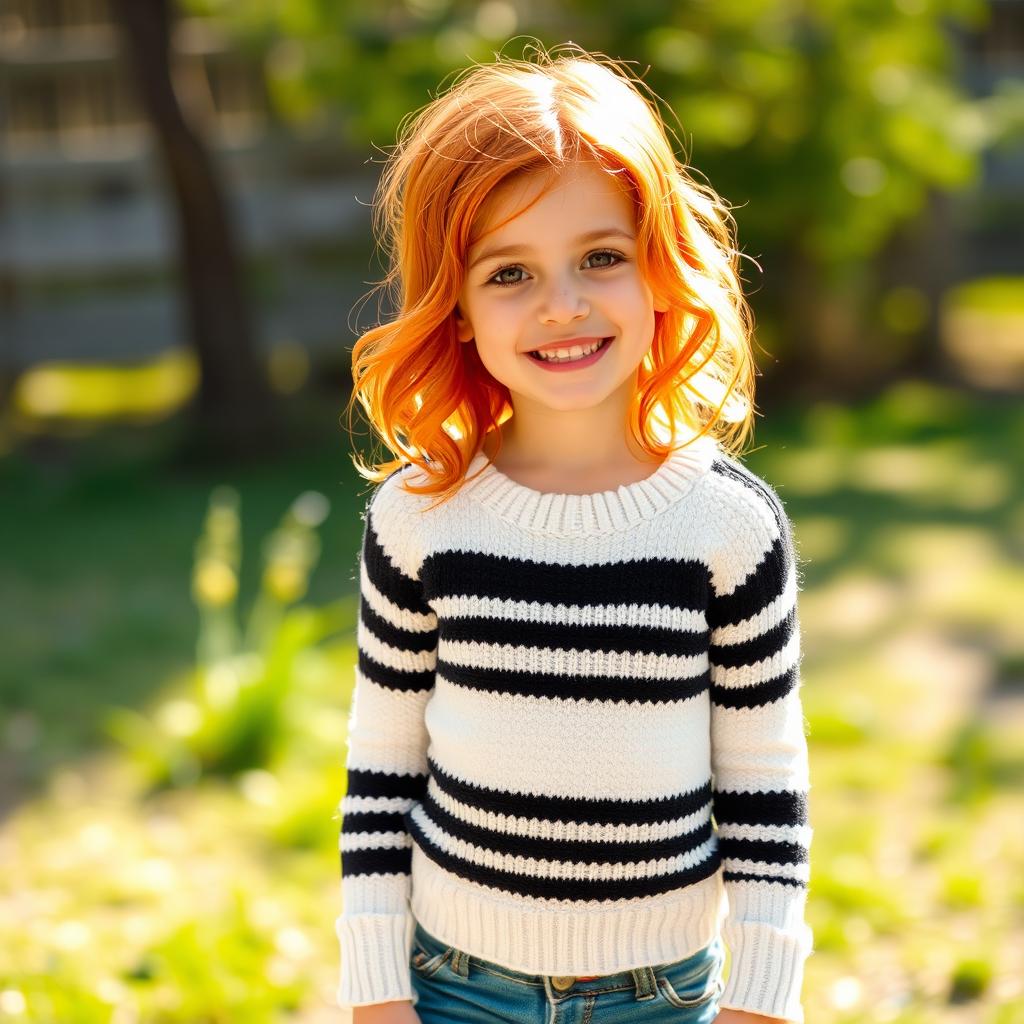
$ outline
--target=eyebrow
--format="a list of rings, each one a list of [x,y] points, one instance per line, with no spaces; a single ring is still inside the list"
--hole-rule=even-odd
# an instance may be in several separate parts
[[[512,245],[486,250],[475,258],[467,268],[471,270],[484,261],[495,258],[525,254],[531,251],[531,247],[523,245]],[[635,242],[635,235],[616,227],[598,229],[587,232],[579,236],[574,240],[574,244],[580,244],[593,241],[602,238],[616,237]]]

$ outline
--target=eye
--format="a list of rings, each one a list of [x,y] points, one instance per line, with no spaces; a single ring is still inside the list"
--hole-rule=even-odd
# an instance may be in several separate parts
[[[617,253],[611,249],[600,249],[588,254],[584,262],[595,257],[608,257],[610,262],[597,264],[599,265],[588,268],[594,270],[605,270],[624,262],[627,258],[621,253]],[[512,270],[522,273],[524,269],[516,263],[511,263],[506,266],[501,267],[484,283],[488,285],[496,285],[500,288],[508,288],[514,285],[521,285],[523,280],[505,281],[501,280],[502,274]]]
[[[499,286],[507,286],[519,284],[524,278],[513,279],[509,279],[503,275],[512,274],[524,274],[523,269],[515,264],[500,268],[494,275],[488,279],[488,284],[492,283]]]
[[[586,257],[585,262],[593,259],[606,260],[609,262],[600,262],[590,268],[595,269],[601,269],[614,266],[625,258],[620,254],[610,250],[600,250],[590,254]]]

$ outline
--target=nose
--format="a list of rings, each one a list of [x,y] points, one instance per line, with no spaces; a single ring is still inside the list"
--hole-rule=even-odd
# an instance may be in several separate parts
[[[551,286],[543,300],[539,314],[540,321],[544,324],[564,324],[588,318],[590,312],[589,303],[574,281],[563,279]]]

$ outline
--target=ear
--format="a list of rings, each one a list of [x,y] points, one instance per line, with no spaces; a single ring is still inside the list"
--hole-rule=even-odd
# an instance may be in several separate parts
[[[659,295],[655,294],[653,308],[656,313],[663,313],[667,312],[669,307],[668,302]]]
[[[456,304],[453,315],[456,326],[458,340],[463,343],[466,343],[473,340],[475,333],[469,320],[462,315],[459,305]]]

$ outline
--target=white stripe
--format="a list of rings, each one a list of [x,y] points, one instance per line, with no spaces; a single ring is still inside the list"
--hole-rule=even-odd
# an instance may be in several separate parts
[[[368,849],[400,849],[412,846],[412,837],[406,832],[395,832],[339,832],[339,850],[343,852],[351,852]]]
[[[346,795],[341,800],[339,806],[343,815],[349,811],[364,812],[405,812],[414,801],[411,797],[387,797],[353,796]]]
[[[527,601],[470,595],[452,595],[435,600],[431,605],[442,618],[484,617],[515,622],[532,622],[555,625],[610,626],[663,629],[675,632],[703,633],[707,628],[706,616],[703,610],[644,603],[600,604],[573,604]]]
[[[718,826],[718,833],[721,838],[734,838],[791,842],[795,842],[805,847],[809,847],[814,829],[806,825],[767,825],[724,823]]]
[[[566,677],[610,677],[621,676],[647,680],[695,679],[703,675],[708,666],[707,653],[685,656],[627,651],[599,651],[518,645],[513,643],[495,644],[467,641],[441,642],[437,651],[441,659],[460,666],[498,671],[523,672]]]

